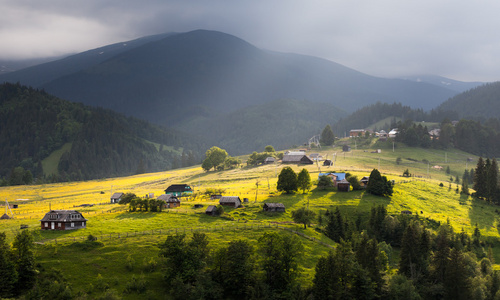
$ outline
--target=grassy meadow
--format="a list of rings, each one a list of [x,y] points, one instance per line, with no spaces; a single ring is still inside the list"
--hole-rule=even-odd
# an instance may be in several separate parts
[[[389,214],[399,214],[404,209],[435,222],[449,222],[458,231],[463,230],[471,234],[476,224],[484,237],[499,238],[500,215],[496,206],[462,195],[455,190],[458,185],[450,182],[450,176],[461,178],[464,170],[474,168],[478,158],[456,150],[450,151],[411,148],[390,142],[348,140],[352,148],[351,152],[343,153],[341,147],[314,149],[307,153],[319,153],[336,163],[331,167],[323,167],[321,163],[304,166],[291,165],[296,172],[306,167],[314,182],[320,172],[350,172],[359,177],[368,176],[373,168],[377,168],[390,179],[396,182],[393,196],[389,198],[378,197],[359,191],[344,193],[333,190],[317,190],[314,185],[310,192],[287,195],[276,191],[277,176],[283,166],[279,164],[254,167],[243,166],[234,170],[204,172],[199,165],[182,169],[117,178],[78,182],[23,186],[0,187],[0,197],[12,204],[18,204],[20,208],[12,209],[14,219],[0,221],[0,230],[6,232],[10,241],[19,230],[21,224],[29,225],[39,243],[36,248],[38,260],[43,266],[58,265],[73,286],[83,290],[99,289],[99,285],[106,284],[119,291],[124,291],[126,280],[133,274],[141,274],[154,290],[161,290],[160,270],[145,271],[151,263],[158,260],[158,244],[165,240],[167,235],[177,232],[189,234],[197,229],[208,234],[211,248],[217,248],[235,239],[246,239],[255,244],[258,238],[267,230],[278,230],[286,234],[293,234],[281,228],[294,229],[329,245],[335,244],[313,227],[304,229],[302,225],[292,223],[291,211],[303,206],[307,206],[318,213],[337,207],[348,216],[353,213],[359,213],[369,216],[370,209],[376,205],[385,205]],[[110,195],[115,192],[130,192],[140,196],[152,193],[158,197],[170,184],[186,183],[194,187],[196,194],[187,198],[182,198],[181,207],[160,212],[128,212],[125,206],[109,203]],[[86,229],[63,231],[40,231],[40,220],[49,209],[75,209],[81,212],[88,221]],[[226,208],[224,217],[212,217],[204,214],[206,207],[216,203],[202,193],[209,188],[225,189],[224,195],[250,199],[242,208]],[[330,248],[321,243],[300,237],[305,246],[304,259],[300,261],[303,274],[301,280],[306,286],[311,284],[315,265],[319,257],[326,254]],[[105,245],[95,249],[81,249],[76,242],[81,241],[90,234],[97,236]],[[264,202],[282,202],[288,210],[284,213],[269,213],[261,211]],[[400,177],[406,168],[416,177],[410,178]],[[500,246],[494,249],[496,261],[500,261]],[[195,209],[193,204],[202,204],[203,208]],[[81,207],[82,204],[95,204],[91,207]],[[381,153],[371,153],[376,149],[381,149]],[[446,167],[450,168],[450,174],[445,174]],[[442,165],[442,170],[431,168]],[[402,162],[395,163],[399,156]]]

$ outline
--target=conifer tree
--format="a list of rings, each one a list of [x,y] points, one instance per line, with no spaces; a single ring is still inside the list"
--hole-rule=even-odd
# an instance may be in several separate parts
[[[14,263],[10,247],[6,240],[6,236],[5,232],[0,232],[0,298],[9,298],[13,296],[14,290],[17,280],[17,274],[16,267]]]
[[[16,270],[18,274],[17,291],[19,292],[27,290],[31,288],[35,282],[36,278],[36,274],[35,261],[33,250],[33,238],[31,234],[28,230],[24,230],[19,233],[15,236],[12,249],[14,260],[16,264]]]
[[[326,145],[324,146],[329,146],[333,145],[335,138],[335,136],[331,127],[328,123],[323,130],[321,134],[320,139],[321,144]]]
[[[476,168],[474,172],[474,184],[473,189],[476,191],[475,195],[480,198],[482,198],[486,196],[486,180],[487,172],[486,174],[485,164],[484,160],[480,157],[477,164]]]

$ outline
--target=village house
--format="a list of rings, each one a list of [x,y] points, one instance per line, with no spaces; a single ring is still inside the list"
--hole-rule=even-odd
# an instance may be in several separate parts
[[[333,183],[336,188],[337,186],[337,184],[344,179],[346,174],[344,173],[320,173],[319,172],[318,179],[322,176],[327,176],[331,178]]]
[[[179,196],[181,197],[187,194],[192,194],[193,192],[193,190],[189,185],[185,184],[172,184],[174,185],[170,185],[165,191],[166,194],[169,194],[173,196]]]
[[[263,206],[263,210],[269,212],[285,212],[285,208],[284,204],[280,203],[265,203]]]
[[[383,130],[379,131],[377,134],[376,132],[376,136],[378,136],[379,140],[385,141],[386,139],[387,141],[388,136],[387,132]]]
[[[165,203],[166,201],[165,207],[167,208],[171,208],[180,207],[181,202],[180,201],[177,197],[173,196],[166,200]]]
[[[364,177],[360,179],[360,185],[365,188],[366,188],[367,184],[368,184],[369,178],[368,176],[364,176]]]
[[[398,128],[396,128],[392,129],[390,132],[389,130],[388,137],[391,138],[396,138],[396,137],[399,132]]]
[[[312,159],[308,157],[305,153],[300,151],[301,152],[288,152],[290,153],[284,155],[282,161],[282,163],[287,164],[285,163],[296,164],[312,164],[314,163]]]
[[[122,198],[124,194],[125,193],[118,192],[116,193],[115,193],[111,196],[110,201],[111,199],[111,203],[119,203],[119,202]]]
[[[84,218],[81,213],[75,210],[52,210],[46,214],[41,221],[41,230],[70,230],[77,229],[86,228],[87,219]]]
[[[277,161],[276,160],[275,158],[270,156],[271,157],[267,157],[264,161],[264,164],[273,164]]]
[[[345,178],[337,182],[336,187],[337,185],[337,190],[340,191],[345,192],[349,192],[350,190],[350,184]]]
[[[351,129],[349,134],[350,138],[357,137],[361,137],[365,135],[366,130],[364,129]]]
[[[220,198],[219,203],[221,205],[228,206],[232,206],[236,208],[240,206],[241,206],[241,199],[237,196],[224,196]]]
[[[314,161],[319,161],[323,159],[322,155],[321,155],[318,153],[313,153],[308,156]]]

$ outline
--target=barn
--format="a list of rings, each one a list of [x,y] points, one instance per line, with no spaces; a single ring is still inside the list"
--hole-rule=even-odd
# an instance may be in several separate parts
[[[283,203],[265,203],[263,206],[263,210],[269,212],[285,212],[285,207]]]
[[[219,203],[220,205],[231,206],[235,207],[236,208],[240,206],[241,206],[241,199],[237,196],[224,196],[220,198]]]

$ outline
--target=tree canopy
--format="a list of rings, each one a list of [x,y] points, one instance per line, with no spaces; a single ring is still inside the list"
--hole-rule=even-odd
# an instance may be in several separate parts
[[[278,191],[283,191],[287,193],[291,193],[298,190],[298,180],[297,175],[291,167],[287,166],[282,169],[278,177],[277,188]]]

